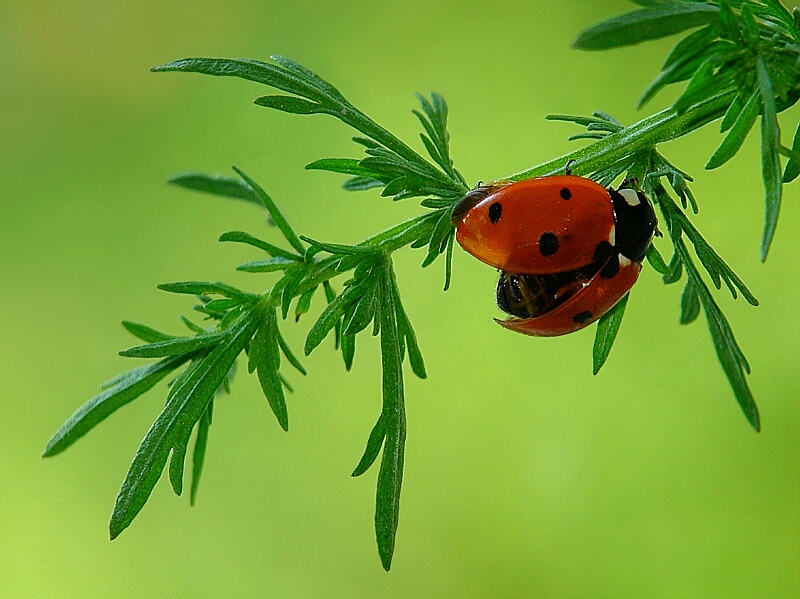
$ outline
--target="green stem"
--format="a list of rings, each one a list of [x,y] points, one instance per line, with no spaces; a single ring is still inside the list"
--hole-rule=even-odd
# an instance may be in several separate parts
[[[642,151],[650,149],[660,143],[678,138],[723,116],[737,89],[729,88],[679,114],[670,108],[655,114],[606,137],[594,143],[537,166],[513,175],[508,178],[514,181],[563,173],[568,160],[574,161],[572,169],[582,173],[589,173],[612,164],[618,160]]]

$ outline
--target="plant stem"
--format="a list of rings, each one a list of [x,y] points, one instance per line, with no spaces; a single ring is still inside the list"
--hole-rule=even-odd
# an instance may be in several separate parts
[[[670,107],[606,137],[594,143],[540,165],[510,176],[510,180],[515,181],[563,173],[568,160],[573,160],[572,169],[579,172],[588,173],[608,165],[640,151],[651,149],[659,143],[675,139],[723,116],[733,96],[737,92],[735,88],[729,88],[679,114]]]

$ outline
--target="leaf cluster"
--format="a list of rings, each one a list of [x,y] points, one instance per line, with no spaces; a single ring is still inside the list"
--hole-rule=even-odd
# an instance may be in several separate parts
[[[791,13],[777,0],[726,0],[698,2],[660,0],[639,2],[644,8],[604,21],[582,32],[573,43],[576,48],[591,50],[607,49],[664,37],[697,28],[678,43],[667,57],[658,75],[645,90],[637,103],[640,108],[668,85],[688,81],[684,90],[672,105],[673,110],[679,115],[721,94],[730,96],[719,130],[726,136],[706,164],[706,169],[715,169],[723,165],[737,153],[760,115],[762,177],[765,190],[765,217],[762,235],[761,256],[765,260],[774,237],[782,198],[782,184],[792,182],[800,173],[800,123],[795,133],[791,148],[782,144],[777,114],[796,103],[800,97],[800,8]],[[780,155],[788,158],[785,167],[781,168]]]
[[[720,362],[743,412],[755,430],[761,430],[758,411],[745,377],[750,372],[750,368],[727,320],[705,284],[685,242],[688,238],[701,265],[717,289],[724,283],[735,300],[740,292],[748,303],[755,306],[759,303],[743,282],[714,250],[688,218],[684,211],[690,206],[694,212],[698,212],[698,204],[689,186],[692,177],[676,167],[654,148],[621,158],[605,167],[586,174],[605,187],[622,177],[629,181],[641,182],[642,189],[658,208],[673,246],[673,256],[667,264],[654,245],[649,246],[646,257],[649,264],[662,275],[666,285],[678,282],[686,271],[687,278],[681,298],[680,324],[688,324],[696,320],[702,307],[705,313],[712,339]],[[597,374],[607,359],[621,324],[628,301],[628,295],[599,320],[593,350],[593,373]],[[550,115],[547,119],[571,122],[586,127],[587,133],[572,135],[570,139],[600,139],[624,131],[624,127],[613,117],[599,111],[588,117],[565,115]],[[679,199],[680,207],[666,190],[662,178]]]
[[[213,324],[207,329],[182,316],[192,336],[168,335],[140,323],[123,322],[127,330],[146,343],[119,352],[125,357],[161,359],[156,363],[134,369],[105,384],[101,392],[76,411],[46,445],[45,457],[60,453],[118,409],[145,393],[168,375],[178,373],[169,386],[166,405],[142,441],[119,492],[110,525],[112,539],[121,533],[141,510],[169,462],[169,479],[176,494],[182,494],[185,457],[194,430],[191,504],[195,503],[217,393],[229,390],[238,355],[247,354],[248,372],[256,374],[267,402],[283,431],[289,424],[285,392],[293,389],[280,367],[284,359],[304,376],[307,372],[282,335],[279,324],[292,313],[296,322],[311,309],[313,299],[321,293],[327,302],[306,336],[304,352],[308,356],[331,332],[348,370],[353,366],[357,335],[372,326],[372,334],[380,336],[383,377],[383,407],[353,476],[363,474],[382,452],[377,488],[375,525],[380,557],[385,568],[390,568],[398,519],[406,431],[402,363],[407,357],[413,373],[424,379],[427,375],[416,335],[401,301],[390,254],[403,246],[428,247],[423,267],[447,251],[446,279],[449,283],[454,230],[449,220],[453,204],[468,189],[449,156],[446,102],[437,94],[420,98],[421,111],[414,111],[424,130],[420,137],[433,162],[427,161],[348,103],[335,88],[305,68],[285,58],[274,57],[275,64],[241,60],[189,59],[154,69],[193,71],[252,79],[297,95],[259,97],[256,104],[299,114],[325,113],[334,115],[368,137],[354,138],[366,148],[366,159],[330,159],[314,162],[309,168],[343,172],[371,180],[364,188],[384,186],[383,195],[398,199],[423,195],[426,212],[354,245],[326,243],[297,235],[274,201],[256,181],[235,166],[236,177],[185,172],[169,182],[191,190],[244,201],[263,208],[286,244],[276,244],[242,231],[224,232],[219,241],[245,244],[261,252],[263,256],[236,267],[245,273],[276,273],[280,278],[264,294],[253,294],[220,282],[182,282],[159,285],[164,291],[195,296],[197,304],[192,308]],[[351,272],[338,293],[331,280]],[[351,178],[344,187],[354,190],[359,188]]]

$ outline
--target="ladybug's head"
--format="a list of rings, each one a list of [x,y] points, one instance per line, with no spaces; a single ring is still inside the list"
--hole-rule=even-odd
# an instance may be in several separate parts
[[[500,268],[509,257],[503,243],[498,243],[498,238],[503,236],[503,231],[498,229],[502,208],[500,203],[492,200],[491,196],[504,185],[478,186],[464,196],[454,207],[451,218],[451,222],[456,228],[456,239],[463,249],[479,260],[492,266]]]
[[[466,214],[472,210],[476,205],[489,195],[498,189],[498,185],[486,185],[480,184],[465,195],[458,201],[453,209],[451,216],[451,222],[454,227],[458,227]]]

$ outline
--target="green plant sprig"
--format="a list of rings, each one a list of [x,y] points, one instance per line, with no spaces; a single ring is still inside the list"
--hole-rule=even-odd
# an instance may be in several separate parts
[[[350,176],[342,187],[353,192],[375,189],[394,200],[420,197],[423,213],[353,245],[331,243],[296,234],[277,205],[257,182],[237,168],[237,178],[189,172],[172,178],[171,183],[196,191],[244,201],[263,208],[286,242],[277,244],[241,231],[224,232],[219,241],[245,244],[264,254],[238,267],[240,271],[278,276],[270,289],[254,294],[220,282],[180,282],[158,286],[166,292],[195,296],[198,303],[192,308],[211,325],[204,327],[181,315],[191,335],[175,336],[138,323],[122,323],[143,344],[121,351],[122,356],[159,359],[124,373],[101,386],[101,392],[78,409],[46,444],[45,457],[60,453],[106,418],[174,372],[164,408],[143,439],[120,490],[109,526],[112,539],[120,534],[142,509],[169,461],[169,480],[176,494],[182,494],[185,461],[191,436],[195,430],[190,500],[195,503],[217,396],[230,390],[238,356],[246,354],[249,373],[255,373],[279,425],[288,431],[286,394],[292,388],[282,368],[283,359],[303,376],[307,372],[280,332],[291,312],[296,321],[309,311],[315,297],[324,296],[325,306],[307,333],[303,351],[307,356],[332,334],[347,371],[353,366],[357,335],[367,330],[380,337],[383,406],[352,476],[364,474],[381,454],[376,493],[375,528],[380,560],[387,571],[391,564],[398,524],[406,432],[403,361],[421,378],[428,376],[413,327],[402,304],[392,264],[392,253],[406,247],[425,248],[424,268],[445,253],[445,290],[449,285],[455,233],[450,219],[454,205],[470,188],[449,157],[448,107],[441,95],[419,96],[420,110],[413,112],[422,125],[421,141],[430,159],[425,158],[352,105],[334,86],[296,62],[276,56],[270,61],[190,58],[152,69],[237,77],[272,87],[289,94],[260,96],[256,105],[296,114],[330,114],[356,130],[363,158],[326,158],[307,165],[308,170],[326,170]],[[516,180],[562,172],[570,160],[574,171],[608,186],[621,177],[635,178],[659,209],[674,251],[668,264],[652,245],[646,260],[670,285],[688,274],[681,300],[680,323],[689,324],[704,310],[719,361],[750,424],[758,431],[761,422],[745,377],[750,368],[688,247],[718,290],[724,282],[732,295],[757,305],[755,297],[694,227],[684,209],[699,209],[688,184],[693,179],[666,160],[655,147],[720,118],[726,136],[706,168],[720,167],[734,155],[761,114],[762,168],[767,200],[762,257],[766,255],[775,231],[782,186],[800,175],[800,127],[790,148],[781,144],[776,115],[800,99],[800,77],[798,73],[800,10],[790,14],[775,0],[703,2],[640,0],[641,9],[594,26],[577,37],[576,48],[601,49],[644,41],[702,26],[679,43],[639,103],[643,104],[667,84],[690,81],[674,106],[627,127],[601,111],[590,117],[554,115],[549,119],[572,121],[588,129],[571,138],[593,140],[591,144],[510,177]],[[609,356],[630,297],[626,296],[598,322],[593,355],[595,375]],[[665,180],[680,201],[681,209],[661,181]],[[339,293],[331,281],[344,276]],[[788,160],[781,175],[781,155]]]

